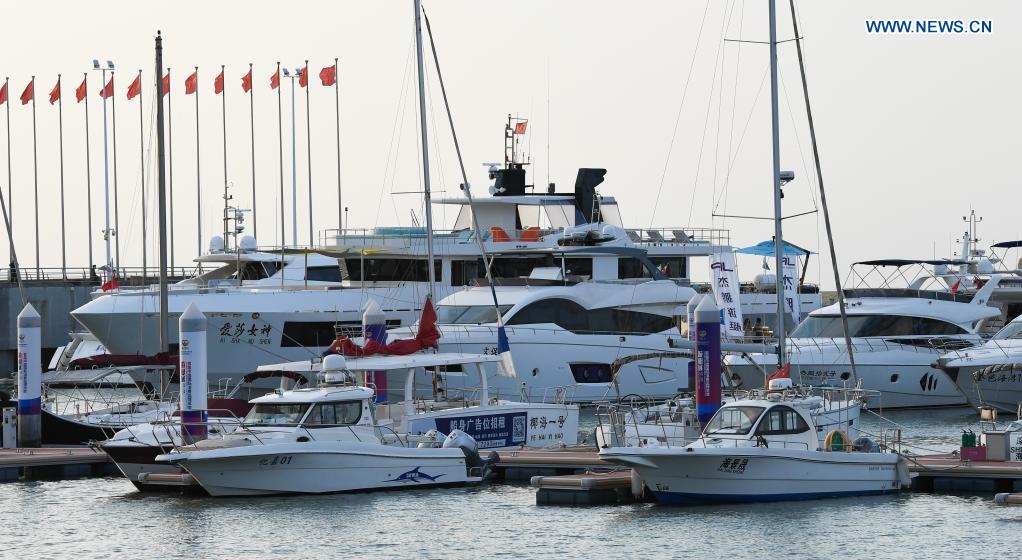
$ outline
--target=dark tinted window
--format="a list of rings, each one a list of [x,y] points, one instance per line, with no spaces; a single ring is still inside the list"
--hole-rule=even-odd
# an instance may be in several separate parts
[[[348,278],[352,281],[405,281],[428,282],[428,268],[425,260],[414,259],[356,258],[349,258],[344,260]],[[441,279],[441,264],[439,260],[434,260],[435,279]]]
[[[576,257],[564,259],[564,266],[566,275],[592,277],[593,270],[593,263],[591,257],[584,258]]]
[[[670,278],[683,278],[687,277],[687,259],[683,257],[650,257],[650,260]]]
[[[608,383],[612,381],[611,369],[609,364],[591,363],[573,363],[569,365],[576,383]]]
[[[335,282],[341,282],[341,271],[339,266],[319,266],[317,267],[311,267],[306,270],[306,278],[310,281]]]
[[[594,332],[623,334],[634,333],[656,333],[673,328],[673,320],[668,317],[647,313],[609,308],[588,310],[573,301],[561,298],[549,298],[528,304],[508,319],[507,325],[518,325],[552,323],[572,332]]]
[[[494,258],[491,267],[491,274],[496,278],[506,278],[529,277],[533,270],[538,267],[561,267],[561,259],[556,259],[550,255],[542,256],[516,257],[502,257]],[[481,260],[477,264],[481,276],[483,276],[485,269]]]
[[[849,335],[853,337],[912,336],[925,336],[967,334],[967,331],[957,325],[936,319],[893,315],[857,315],[848,317]],[[813,338],[838,338],[843,336],[842,324],[839,316],[809,316],[791,333],[792,337]]]
[[[762,435],[793,434],[802,433],[809,430],[809,426],[804,420],[795,410],[785,406],[778,406],[769,410],[762,419],[755,434]]]
[[[485,270],[482,265],[482,261],[466,261],[456,260],[451,262],[451,286],[463,286],[474,285],[476,279],[485,278]]]
[[[649,278],[650,276],[643,263],[633,258],[627,257],[618,257],[618,275],[620,279],[639,278]]]

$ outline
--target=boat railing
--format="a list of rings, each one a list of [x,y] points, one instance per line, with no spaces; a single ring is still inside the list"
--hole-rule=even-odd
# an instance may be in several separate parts
[[[929,354],[953,352],[975,347],[980,342],[949,336],[936,336],[930,337],[921,336],[917,337],[864,337],[851,339],[853,352],[875,352],[896,350]],[[796,351],[816,351],[822,353],[847,353],[847,346],[844,339],[840,338],[822,337],[820,338],[795,338],[789,339],[789,347]]]

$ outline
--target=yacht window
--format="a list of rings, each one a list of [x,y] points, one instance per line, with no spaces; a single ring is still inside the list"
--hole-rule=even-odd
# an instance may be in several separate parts
[[[507,325],[516,325],[555,324],[566,330],[575,331],[583,331],[588,330],[587,313],[586,309],[580,305],[570,300],[561,298],[550,298],[533,302],[518,311],[508,319]]]
[[[687,259],[684,257],[649,257],[653,264],[662,270],[666,269],[666,276],[670,278],[687,278]]]
[[[607,224],[611,224],[619,227],[623,227],[619,208],[616,202],[608,202],[602,201],[600,205],[600,210],[602,222]]]
[[[280,404],[256,403],[243,420],[244,424],[250,426],[297,426],[309,405],[304,403],[288,404]]]
[[[674,328],[674,322],[672,318],[654,314],[611,308],[593,309],[588,312],[589,331],[596,332],[623,334],[653,334]]]
[[[518,216],[518,222],[522,229],[530,227],[537,227],[542,228],[543,226],[541,219],[542,215],[542,209],[540,205],[517,205],[516,208]]]
[[[525,278],[529,277],[533,270],[538,267],[561,267],[561,260],[549,255],[543,256],[521,257],[500,257],[493,259],[491,267],[491,272],[494,278]],[[477,266],[480,271],[484,271],[485,267],[481,259],[480,259]]]
[[[571,371],[576,383],[609,383],[613,381],[610,364],[592,363],[573,363],[569,364]]]
[[[1018,339],[1022,338],[1022,322],[1013,322],[1004,327],[994,335],[993,339],[997,340],[1012,339]]]
[[[966,330],[952,323],[936,319],[917,317],[880,314],[876,315],[856,315],[848,317],[848,328],[850,337],[915,336],[953,335],[968,334]],[[836,315],[813,315],[805,319],[790,335],[794,338],[838,338],[843,336],[840,317]]]
[[[362,407],[361,401],[344,401],[346,402],[328,403],[319,403],[315,405],[304,424],[310,426],[335,426],[352,425],[357,424],[361,417]]]
[[[474,285],[476,280],[480,278],[485,278],[485,272],[481,261],[471,261],[453,260],[451,263],[451,286],[465,286]]]
[[[764,407],[738,406],[720,408],[703,430],[703,435],[725,434],[730,435],[741,435],[748,434],[759,417],[764,411]]]
[[[318,266],[316,267],[309,267],[306,272],[306,279],[310,281],[333,282],[341,283],[341,271],[339,266]]]
[[[425,259],[370,258],[347,258],[344,263],[350,281],[369,281],[373,282],[388,281],[405,281],[428,282],[428,269]],[[438,258],[434,263],[434,270],[436,279],[441,279],[441,263]]]
[[[757,429],[757,435],[766,435],[795,434],[802,433],[810,429],[808,425],[801,416],[792,408],[785,406],[776,406],[767,412]]]
[[[551,203],[542,204],[551,228],[556,229],[564,229],[575,225],[575,207],[572,201],[563,204]]]
[[[620,279],[650,278],[650,273],[642,261],[631,257],[618,257],[618,275]]]
[[[593,271],[593,262],[591,257],[582,258],[578,257],[573,257],[569,258],[564,258],[564,265],[566,275],[582,276],[591,278]]]
[[[438,324],[476,324],[495,323],[497,319],[494,305],[466,306],[440,305],[437,308]],[[509,305],[499,306],[499,309],[502,316],[514,306]]]

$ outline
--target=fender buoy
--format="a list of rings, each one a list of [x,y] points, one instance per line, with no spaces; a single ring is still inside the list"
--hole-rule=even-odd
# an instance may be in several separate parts
[[[829,432],[826,437],[824,443],[824,450],[839,452],[848,450],[850,443],[847,433],[845,431],[838,429],[834,429]]]

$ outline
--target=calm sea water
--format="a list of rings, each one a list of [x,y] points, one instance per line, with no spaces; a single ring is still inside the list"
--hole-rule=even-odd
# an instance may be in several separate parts
[[[1022,507],[994,506],[991,493],[953,494],[906,493],[895,496],[785,503],[677,508],[645,504],[576,508],[535,506],[535,491],[526,485],[496,485],[468,488],[343,495],[232,499],[199,498],[137,493],[125,479],[110,478],[0,484],[3,525],[0,542],[3,558],[108,558],[332,558],[336,557],[423,558],[539,557],[558,558],[838,558],[952,558],[978,556],[1018,559],[1022,529]],[[906,441],[930,449],[950,449],[958,445],[961,428],[978,428],[974,412],[964,409],[887,414],[906,428]]]

